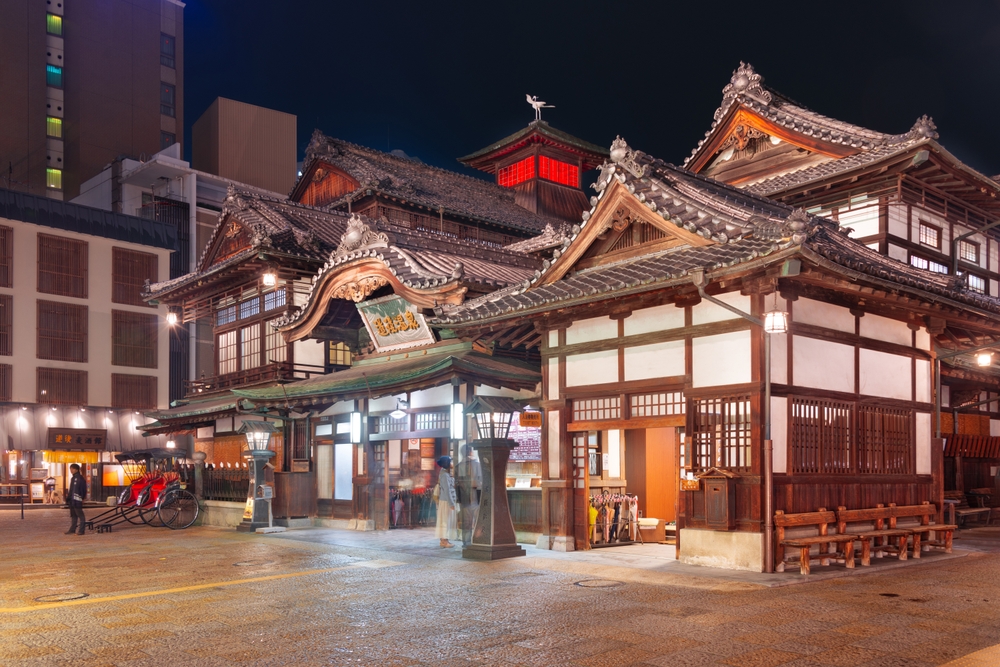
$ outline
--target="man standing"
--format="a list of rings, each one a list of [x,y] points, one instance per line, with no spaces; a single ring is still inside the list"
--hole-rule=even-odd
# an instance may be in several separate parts
[[[86,481],[80,472],[80,466],[74,463],[70,467],[72,475],[67,496],[67,502],[70,509],[72,520],[70,529],[66,533],[67,535],[75,532],[79,535],[85,534],[86,522],[83,506],[83,502],[86,496],[87,490]]]
[[[461,530],[461,538],[464,546],[470,546],[476,517],[478,512],[482,481],[482,476],[480,463],[472,458],[473,447],[467,444],[462,447],[463,460],[457,467],[456,476],[458,496],[460,508],[459,523]]]

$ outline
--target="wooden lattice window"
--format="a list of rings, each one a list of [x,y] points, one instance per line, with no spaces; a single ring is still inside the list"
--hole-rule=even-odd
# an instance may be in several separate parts
[[[420,413],[416,414],[416,430],[438,430],[450,428],[450,416],[448,412],[442,412],[438,413]]]
[[[261,366],[261,323],[258,322],[248,326],[242,327],[240,333],[241,369],[244,370]]]
[[[112,407],[139,410],[155,409],[157,405],[157,394],[158,378],[154,376],[149,376],[113,373],[111,377],[112,381]]]
[[[232,330],[217,335],[218,374],[223,375],[236,372],[237,368],[237,356],[236,331]]]
[[[497,184],[503,187],[512,187],[535,177],[535,157],[531,156],[522,159],[514,163],[501,167],[497,171]]]
[[[13,296],[8,294],[4,294],[0,296],[0,356],[12,356],[12,341],[13,337],[12,333],[13,317]]]
[[[83,241],[43,234],[38,234],[38,279],[37,292],[83,298],[88,297],[88,244]]]
[[[13,229],[5,226],[0,226],[0,287],[13,287]]]
[[[698,399],[693,401],[694,427],[692,434],[692,466],[696,469],[704,469],[714,466],[735,471],[750,471],[752,464],[751,412],[749,396],[726,397]]]
[[[629,396],[630,417],[651,417],[681,415],[685,414],[686,406],[683,392],[659,392],[647,394],[637,394]]]
[[[851,444],[853,439],[853,403],[819,399],[792,398],[789,449],[792,473],[846,473],[852,470]]]
[[[37,341],[36,354],[37,358],[63,361],[84,362],[88,361],[88,306],[37,300]]]
[[[539,156],[539,174],[541,178],[572,187],[580,187],[579,176],[579,167],[547,156]]]
[[[342,342],[332,341],[328,341],[328,361],[330,366],[334,368],[341,368],[351,366],[352,360],[352,354],[349,346]]]
[[[888,474],[914,474],[913,440],[914,414],[912,410],[866,405],[861,405],[857,407],[858,461],[858,472],[863,473]]]
[[[49,404],[87,405],[88,401],[87,387],[88,383],[88,375],[86,371],[66,370],[68,369],[38,367],[36,372],[37,402]]]
[[[279,320],[272,320],[264,323],[265,330],[266,334],[265,339],[266,344],[265,357],[265,363],[277,363],[287,361],[287,344],[282,334],[273,327]]]
[[[12,382],[13,366],[10,364],[0,364],[0,401],[8,402],[12,401]]]
[[[387,415],[383,415],[374,418],[375,433],[391,433],[409,431],[409,414],[397,419]]]
[[[158,321],[156,315],[124,311],[112,310],[112,365],[148,368],[157,368]]]
[[[579,399],[573,400],[572,409],[573,421],[587,421],[621,419],[622,415],[620,396],[610,397]]]
[[[142,294],[146,281],[152,283],[158,280],[158,258],[155,254],[130,250],[114,247],[112,251],[112,302],[122,304],[155,307],[143,301]]]

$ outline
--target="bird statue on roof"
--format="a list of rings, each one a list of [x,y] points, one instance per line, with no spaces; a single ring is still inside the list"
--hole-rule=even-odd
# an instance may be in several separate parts
[[[535,121],[541,121],[541,108],[555,108],[555,105],[550,105],[543,101],[538,99],[538,97],[526,93],[526,99],[528,103],[535,111]]]

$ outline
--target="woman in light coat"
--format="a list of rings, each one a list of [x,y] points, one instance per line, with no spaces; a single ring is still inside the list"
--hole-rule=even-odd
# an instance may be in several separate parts
[[[437,492],[437,510],[436,535],[439,539],[441,548],[450,548],[454,546],[449,540],[456,539],[456,511],[457,499],[453,479],[450,473],[452,464],[451,456],[443,456],[437,459],[437,464],[441,469],[439,473]]]

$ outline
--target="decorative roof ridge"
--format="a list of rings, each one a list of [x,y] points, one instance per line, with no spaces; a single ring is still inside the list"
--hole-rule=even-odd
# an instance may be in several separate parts
[[[488,154],[499,149],[505,145],[516,142],[526,137],[535,131],[547,135],[551,138],[562,141],[578,149],[602,156],[607,156],[608,151],[604,148],[575,136],[563,130],[553,127],[546,120],[538,119],[532,121],[526,126],[470,154],[457,158],[457,161],[463,164]]]
[[[734,105],[738,105],[764,116],[770,116],[777,124],[802,131],[811,136],[823,137],[828,141],[866,150],[882,145],[904,142],[917,136],[936,136],[936,127],[931,119],[925,115],[918,119],[908,132],[897,134],[888,134],[821,114],[764,84],[762,76],[749,64],[741,61],[739,66],[733,73],[729,82],[723,89],[723,99],[713,115],[713,121],[709,129],[684,161],[686,167],[699,153]],[[801,128],[801,121],[818,123],[827,126],[817,130],[813,128]],[[792,116],[800,116],[797,122]],[[778,118],[781,113],[787,118]]]
[[[498,257],[475,257],[474,253],[469,253],[471,257],[493,261],[500,261],[504,259],[521,259],[530,258],[529,254],[516,250],[509,250],[510,246],[490,246],[463,239],[457,239],[449,237],[430,231],[409,228],[387,221],[384,218],[380,220],[382,229],[393,236],[394,243],[402,247],[408,245],[404,242],[399,242],[401,237],[410,237],[441,242],[453,247],[456,251],[469,250],[479,253],[489,253]],[[440,252],[451,253],[450,249],[442,250],[431,248],[416,248],[420,250],[429,250],[433,252]],[[462,255],[461,251],[453,254]],[[536,237],[528,237],[525,241]]]

